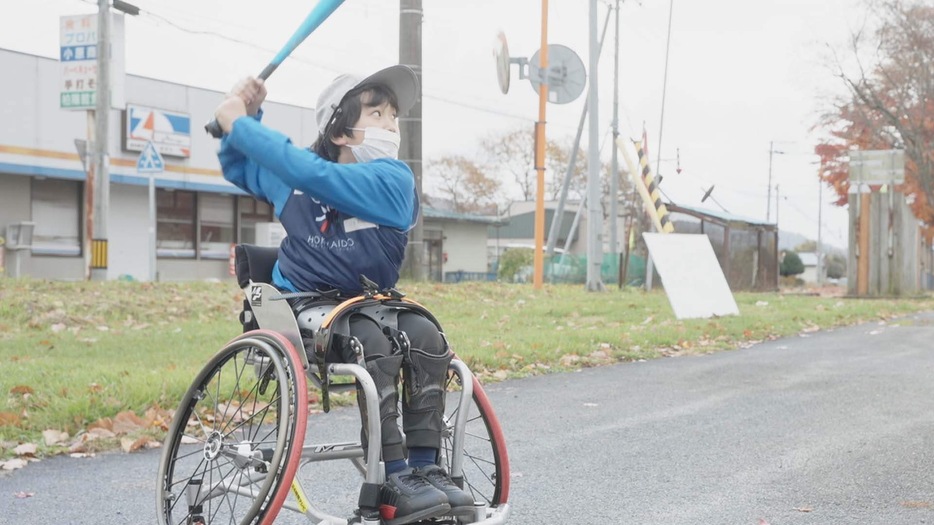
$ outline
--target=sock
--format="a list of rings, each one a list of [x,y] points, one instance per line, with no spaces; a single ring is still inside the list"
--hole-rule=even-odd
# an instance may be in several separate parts
[[[396,460],[393,460],[385,463],[385,469],[387,478],[390,475],[403,470],[407,468],[407,464],[405,459],[400,459]]]
[[[426,447],[415,447],[408,450],[408,466],[413,468],[429,466],[436,463],[437,449]]]

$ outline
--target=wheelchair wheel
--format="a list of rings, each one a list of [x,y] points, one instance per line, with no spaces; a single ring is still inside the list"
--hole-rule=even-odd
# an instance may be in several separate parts
[[[180,404],[166,438],[160,463],[157,497],[159,522],[163,525],[271,524],[282,505],[299,462],[307,421],[307,393],[305,377],[295,350],[289,341],[275,332],[255,330],[235,338],[217,353],[201,371]]]
[[[507,503],[509,490],[509,467],[508,456],[502,431],[491,404],[479,381],[474,376],[472,402],[469,408],[463,451],[463,489],[471,494],[476,502],[486,503],[491,508]],[[443,466],[451,472],[450,460],[453,447],[453,426],[458,410],[463,409],[456,404],[456,397],[449,397],[445,417],[446,428],[443,432],[442,441]],[[447,391],[457,390],[457,374],[449,374]]]

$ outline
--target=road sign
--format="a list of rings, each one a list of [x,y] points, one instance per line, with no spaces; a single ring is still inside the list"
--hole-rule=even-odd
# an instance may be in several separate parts
[[[859,184],[899,184],[904,182],[904,150],[877,150],[855,151],[849,152],[849,173],[850,185]]]
[[[165,166],[163,158],[157,150],[152,142],[147,142],[147,144],[139,156],[137,163],[137,171],[140,173],[161,173],[164,169]]]

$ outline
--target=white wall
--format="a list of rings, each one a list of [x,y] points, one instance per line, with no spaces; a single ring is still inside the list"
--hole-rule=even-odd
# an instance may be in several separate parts
[[[483,223],[453,222],[443,222],[443,229],[444,238],[442,244],[442,251],[448,255],[448,262],[442,265],[442,272],[460,271],[471,272],[486,272],[488,267],[487,262],[487,253],[483,248],[486,244],[487,237],[486,233],[487,225]]]

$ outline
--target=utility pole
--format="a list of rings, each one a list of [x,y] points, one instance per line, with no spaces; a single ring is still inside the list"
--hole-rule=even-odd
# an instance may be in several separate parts
[[[410,67],[416,73],[423,93],[424,87],[422,69],[422,23],[423,17],[422,0],[400,0],[400,24],[399,57],[400,64]],[[408,113],[399,118],[399,126],[401,135],[400,160],[406,162],[412,170],[415,178],[416,190],[419,200],[423,202],[422,195],[423,182],[422,139],[422,97],[420,96]],[[417,222],[410,234],[405,260],[407,274],[417,281],[424,281],[427,277],[427,270],[425,266],[425,251],[423,220],[423,214],[419,214]]]
[[[823,265],[822,246],[822,190],[823,182],[819,180],[818,214],[818,229],[816,250],[817,254],[817,283],[822,284],[824,280],[823,277],[823,271],[824,263]]]
[[[109,125],[111,90],[110,66],[111,58],[111,34],[110,0],[98,0],[97,70],[95,110],[89,113],[89,131],[93,128],[94,134],[90,141],[93,145],[92,169],[88,176],[88,193],[92,200],[93,206],[89,211],[87,231],[90,235],[90,259],[88,277],[93,281],[103,281],[107,279],[108,248],[108,239],[107,224],[109,208]]]
[[[588,112],[589,103],[586,98],[580,118],[573,146],[571,152],[556,210],[555,210],[549,232],[546,245],[546,256],[550,258],[554,255],[555,246],[562,224],[567,196],[571,179],[573,175],[579,150],[584,126]],[[599,52],[601,55],[610,19],[611,11],[608,10],[607,14],[601,34],[599,45]]]
[[[543,76],[539,85],[539,107],[538,120],[535,125],[535,168],[537,173],[536,196],[536,210],[534,218],[534,228],[535,250],[533,256],[533,288],[537,290],[543,287],[544,259],[544,205],[546,127],[546,109],[548,97],[548,46],[547,39],[548,17],[548,0],[542,0],[541,31],[541,46],[539,52],[540,71]]]
[[[770,141],[769,154],[768,184],[767,195],[767,209],[766,222],[770,221],[770,213],[772,182],[772,176],[773,154],[785,154],[784,151],[774,149],[774,145],[775,141]],[[777,210],[776,208],[776,222],[777,220]],[[789,141],[778,141],[787,143]]]
[[[605,291],[601,273],[603,251],[602,234],[602,222],[599,151],[598,100],[598,76],[597,72],[599,51],[597,37],[597,0],[590,0],[589,25],[589,89],[588,100],[589,108],[588,123],[589,133],[588,156],[588,183],[587,187],[588,201],[588,249],[586,287],[588,291]]]
[[[613,103],[612,140],[611,172],[609,208],[610,228],[609,251],[619,263],[618,234],[618,198],[619,186],[618,163],[618,150],[615,146],[619,135],[618,124],[619,60],[619,0],[616,0],[615,11],[615,34],[614,57],[614,80]]]
[[[774,148],[774,142],[770,140],[769,155],[768,184],[767,187],[767,209],[766,222],[769,222],[770,218],[771,198],[772,167],[773,154]]]
[[[776,228],[780,236],[779,219],[779,207],[780,197],[779,193],[780,185],[776,185],[775,190],[776,213]]]

